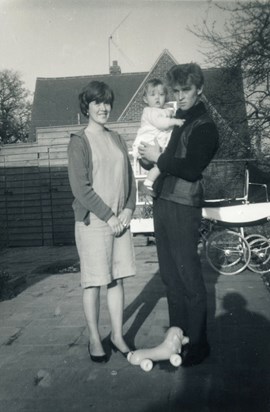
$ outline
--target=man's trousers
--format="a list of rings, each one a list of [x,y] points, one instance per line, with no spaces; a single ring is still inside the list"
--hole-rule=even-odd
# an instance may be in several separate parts
[[[153,209],[155,233],[158,257],[161,277],[165,285],[168,303],[170,326],[179,326],[189,338],[191,344],[202,344],[207,341],[206,332],[206,317],[207,309],[206,290],[202,274],[200,258],[197,251],[198,249],[199,229],[201,221],[201,208],[184,205],[158,198],[154,200]]]

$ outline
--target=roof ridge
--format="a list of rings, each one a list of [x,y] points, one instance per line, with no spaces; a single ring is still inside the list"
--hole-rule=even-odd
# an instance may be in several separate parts
[[[124,109],[118,119],[120,121],[128,110],[138,93],[143,87],[146,82],[150,77],[154,69],[161,60],[165,55],[169,56],[175,63],[176,64],[177,62],[173,56],[171,54],[168,49],[164,49],[157,58],[149,71],[147,72],[145,77],[141,84],[139,86],[130,100],[128,104]]]
[[[102,74],[77,75],[71,76],[47,77],[37,77],[36,80],[65,80],[82,78],[97,77],[105,77],[103,76],[111,77],[115,77],[132,76],[136,75],[141,76],[149,74],[151,74],[151,72],[162,55],[164,54],[164,50],[159,57],[159,58],[157,58],[155,63],[149,71],[132,72],[128,72],[117,74],[112,74],[108,73]],[[208,71],[225,70],[227,69],[223,67],[202,67],[203,72],[204,71]],[[165,49],[167,53],[171,58],[171,53],[166,50],[168,49]]]
[[[122,77],[127,75],[128,76],[132,76],[136,75],[140,76],[144,75],[148,73],[148,71],[144,71],[146,72],[132,72],[117,74],[99,74],[74,76],[70,76],[52,77],[37,77],[36,80],[63,80],[83,78],[96,77],[105,77],[103,76],[112,77]]]

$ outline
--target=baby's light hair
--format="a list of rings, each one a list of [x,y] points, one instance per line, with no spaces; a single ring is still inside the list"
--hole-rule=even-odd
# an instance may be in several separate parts
[[[143,97],[145,97],[146,96],[149,89],[149,87],[156,87],[160,85],[164,87],[164,91],[166,95],[168,94],[168,90],[163,81],[157,78],[152,78],[154,79],[150,79],[145,83],[143,93]]]

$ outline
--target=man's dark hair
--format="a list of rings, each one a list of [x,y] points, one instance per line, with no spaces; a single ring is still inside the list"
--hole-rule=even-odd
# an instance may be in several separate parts
[[[190,64],[177,65],[173,66],[167,73],[167,81],[170,87],[172,87],[178,84],[182,86],[188,84],[194,84],[198,89],[202,87],[204,83],[204,78],[203,73],[201,68],[198,64],[194,63],[188,63]]]

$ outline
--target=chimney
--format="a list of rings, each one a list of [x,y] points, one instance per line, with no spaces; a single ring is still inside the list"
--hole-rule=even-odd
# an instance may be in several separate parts
[[[121,74],[121,69],[116,60],[115,60],[111,63],[113,63],[111,67],[110,65],[110,74],[114,75],[117,74]]]

